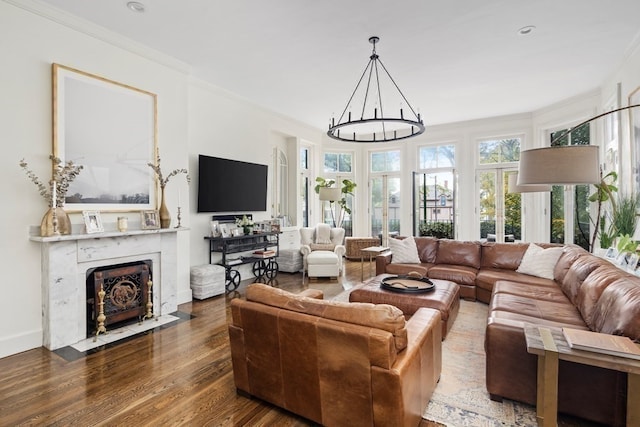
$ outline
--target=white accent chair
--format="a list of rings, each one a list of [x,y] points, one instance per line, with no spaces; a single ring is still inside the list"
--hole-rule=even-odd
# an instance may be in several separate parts
[[[343,264],[343,257],[346,251],[344,244],[345,229],[341,228],[333,228],[327,224],[320,223],[315,227],[304,227],[300,229],[301,242],[301,246],[300,250],[303,256],[303,283],[304,283],[305,272],[308,277],[337,277],[342,274]]]

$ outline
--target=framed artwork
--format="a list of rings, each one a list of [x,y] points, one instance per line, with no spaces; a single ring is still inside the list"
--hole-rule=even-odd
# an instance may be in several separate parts
[[[152,93],[58,64],[53,63],[52,68],[53,98],[53,154],[64,162],[71,160],[84,168],[74,181],[69,184],[65,199],[65,209],[69,211],[89,210],[114,211],[150,210],[156,208],[157,190],[155,173],[147,164],[154,163],[157,146],[157,96]]]
[[[102,223],[100,213],[97,211],[84,211],[82,212],[86,230],[87,234],[95,233],[104,232],[103,224]]]
[[[629,115],[629,125],[631,133],[631,150],[633,158],[632,171],[634,178],[635,189],[640,191],[640,107],[636,108],[628,109]],[[640,104],[640,87],[638,87],[628,96],[628,106]]]
[[[618,251],[615,248],[611,247],[609,248],[608,248],[605,254],[605,258],[609,259],[610,260],[614,260],[616,259],[618,255]]]
[[[141,212],[141,229],[156,229],[160,228],[160,224],[159,215],[157,210],[145,210]]]
[[[634,251],[629,257],[628,264],[627,268],[631,271],[635,272],[636,268],[637,269],[639,258],[638,254]]]

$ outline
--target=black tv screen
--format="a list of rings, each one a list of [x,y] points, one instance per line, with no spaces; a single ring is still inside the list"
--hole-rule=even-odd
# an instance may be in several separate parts
[[[268,166],[264,165],[201,155],[199,155],[198,212],[226,212],[249,211],[267,211],[267,178]]]

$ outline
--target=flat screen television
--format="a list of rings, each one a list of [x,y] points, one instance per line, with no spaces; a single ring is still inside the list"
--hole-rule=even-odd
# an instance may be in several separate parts
[[[203,155],[199,155],[198,204],[198,212],[234,212],[249,211],[254,212],[267,210],[267,180],[268,166],[259,164],[213,157]]]

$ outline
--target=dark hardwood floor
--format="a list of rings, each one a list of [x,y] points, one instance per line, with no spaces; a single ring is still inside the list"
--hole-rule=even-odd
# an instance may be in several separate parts
[[[234,387],[227,329],[230,299],[242,296],[247,284],[254,280],[244,280],[237,292],[179,306],[179,312],[194,316],[189,320],[177,322],[70,361],[43,347],[0,359],[0,426],[35,425],[67,426],[72,425],[152,425],[231,426],[254,425],[309,426],[310,422],[264,402],[238,395]],[[360,282],[361,263],[346,261],[346,275],[338,280],[312,280],[302,284],[301,274],[280,273],[272,285],[297,293],[309,287],[323,290],[327,299]]]

